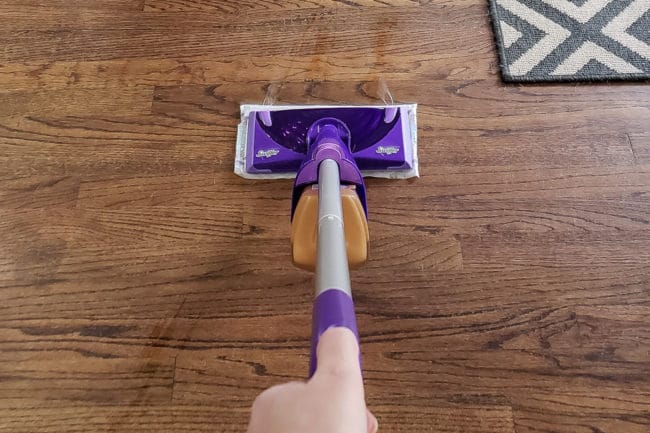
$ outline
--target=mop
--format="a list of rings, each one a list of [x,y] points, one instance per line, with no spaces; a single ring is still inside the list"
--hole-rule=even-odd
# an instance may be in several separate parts
[[[390,178],[418,177],[416,109],[415,103],[377,106],[288,106],[242,105],[236,146],[235,173],[247,179],[282,178],[294,178],[291,208],[291,240],[293,261],[296,266],[315,272],[315,298],[313,307],[311,348],[309,376],[313,375],[317,367],[316,350],[320,336],[330,327],[347,327],[359,338],[352,296],[349,268],[361,265],[367,260],[369,241],[367,218],[366,191],[363,176]]]

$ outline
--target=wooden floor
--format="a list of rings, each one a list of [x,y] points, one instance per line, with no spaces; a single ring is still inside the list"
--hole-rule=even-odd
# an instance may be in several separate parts
[[[292,103],[381,103],[387,85],[396,101],[419,103],[420,180],[411,181],[368,180],[372,259],[353,276],[362,340],[368,405],[378,416],[382,432],[542,433],[648,433],[650,426],[650,88],[642,84],[505,86],[500,81],[485,0],[294,0],[2,0],[0,10],[0,432],[242,432],[254,397],[270,385],[306,377],[313,276],[293,267],[288,256],[290,181],[245,181],[232,174],[234,141],[240,103],[268,100]]]

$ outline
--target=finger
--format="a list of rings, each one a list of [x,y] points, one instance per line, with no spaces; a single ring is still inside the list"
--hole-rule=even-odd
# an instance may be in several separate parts
[[[314,378],[319,377],[326,376],[330,378],[339,378],[356,385],[361,384],[361,372],[359,362],[359,348],[357,338],[349,329],[342,327],[334,327],[325,331],[320,338],[317,349],[318,366]]]
[[[376,417],[368,410],[367,411],[367,432],[370,433],[377,433],[378,429],[378,421]]]

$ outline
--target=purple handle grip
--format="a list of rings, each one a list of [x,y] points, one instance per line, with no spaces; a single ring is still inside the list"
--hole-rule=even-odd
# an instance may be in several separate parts
[[[316,350],[320,337],[325,331],[331,327],[345,327],[351,330],[359,340],[353,301],[351,297],[346,293],[337,289],[328,289],[317,296],[314,302],[313,309],[313,313],[312,332],[309,377],[312,377],[316,370],[317,366],[317,354]]]

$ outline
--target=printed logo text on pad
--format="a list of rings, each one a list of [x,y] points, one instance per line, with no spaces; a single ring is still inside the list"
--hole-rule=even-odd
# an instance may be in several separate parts
[[[389,155],[395,154],[399,152],[400,148],[396,146],[379,146],[376,150],[377,155],[378,154]]]
[[[275,149],[271,149],[267,150],[260,150],[256,153],[256,157],[259,158],[269,158],[275,156],[279,154],[279,150]]]

